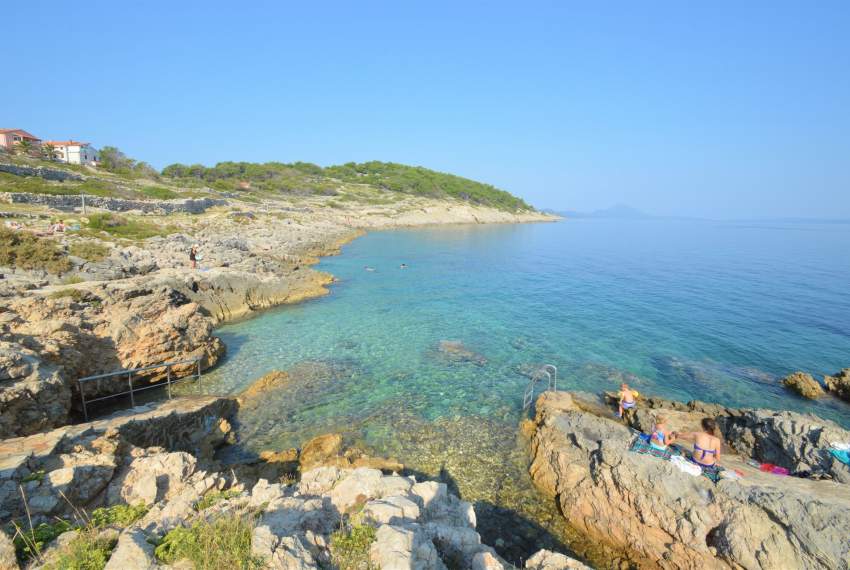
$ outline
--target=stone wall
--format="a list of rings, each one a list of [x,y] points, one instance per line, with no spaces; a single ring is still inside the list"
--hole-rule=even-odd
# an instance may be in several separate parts
[[[37,176],[47,180],[59,181],[72,180],[84,180],[83,176],[62,170],[47,168],[39,166],[13,165],[15,164],[0,163],[0,172],[4,172],[20,176]]]
[[[184,213],[199,214],[214,206],[227,205],[227,200],[205,198],[197,199],[169,200],[151,200],[147,201],[93,196],[86,195],[86,207],[117,212],[138,211],[148,214],[156,214],[165,215],[175,213]],[[25,204],[45,206],[60,210],[71,211],[82,207],[82,195],[58,195],[0,192],[0,202],[12,204]]]

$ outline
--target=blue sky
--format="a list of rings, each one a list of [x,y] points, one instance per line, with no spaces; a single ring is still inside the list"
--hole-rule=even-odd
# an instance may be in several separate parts
[[[24,128],[43,138],[80,138],[99,146],[111,144],[160,168],[173,162],[300,160],[326,164],[375,159],[421,165],[485,181],[521,195],[539,207],[588,210],[623,202],[654,213],[721,217],[774,216],[850,217],[850,2],[566,2],[91,2],[82,5],[65,2],[11,2],[3,7],[5,42],[0,109],[0,127]]]

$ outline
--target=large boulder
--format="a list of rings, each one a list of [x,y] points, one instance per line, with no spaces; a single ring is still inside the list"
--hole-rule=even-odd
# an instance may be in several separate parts
[[[525,568],[528,570],[591,570],[590,567],[578,561],[563,554],[554,552],[547,550],[540,550],[529,558],[526,562]]]
[[[824,395],[825,391],[821,385],[812,375],[801,372],[795,372],[783,378],[783,385],[792,390],[801,396],[808,399],[816,399]]]
[[[169,453],[155,453],[136,458],[129,465],[110,485],[108,491],[109,503],[119,503],[151,505],[156,502],[175,496],[182,490],[185,482],[195,470],[197,461],[193,456],[183,452],[173,452]]]

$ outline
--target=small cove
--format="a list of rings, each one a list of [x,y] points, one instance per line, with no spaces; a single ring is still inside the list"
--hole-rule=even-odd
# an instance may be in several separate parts
[[[299,446],[312,436],[335,431],[379,454],[396,457],[414,471],[446,481],[467,500],[475,501],[484,540],[516,560],[533,548],[568,546],[575,540],[550,504],[535,493],[527,476],[524,444],[517,432],[527,371],[547,362],[558,366],[562,388],[599,392],[626,380],[643,392],[686,400],[694,398],[734,405],[810,411],[847,425],[846,405],[829,399],[812,404],[787,393],[778,383],[779,377],[798,368],[820,376],[850,365],[850,226],[838,224],[777,224],[588,220],[546,224],[452,227],[371,233],[344,247],[342,255],[323,259],[318,267],[339,279],[327,297],[268,311],[256,318],[223,326],[218,332],[228,347],[228,357],[203,380],[209,392],[236,394],[270,369],[289,370],[293,388],[271,395],[256,409],[239,413],[240,440],[251,451]],[[473,357],[462,358],[440,351],[440,342],[460,341]]]

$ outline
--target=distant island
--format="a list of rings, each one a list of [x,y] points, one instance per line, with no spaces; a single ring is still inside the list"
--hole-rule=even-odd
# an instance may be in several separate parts
[[[571,210],[561,211],[550,212],[568,218],[579,219],[589,218],[598,219],[628,219],[632,220],[647,219],[653,219],[658,217],[624,204],[618,204],[607,208],[590,212],[583,212]]]

